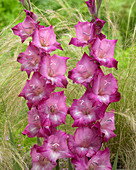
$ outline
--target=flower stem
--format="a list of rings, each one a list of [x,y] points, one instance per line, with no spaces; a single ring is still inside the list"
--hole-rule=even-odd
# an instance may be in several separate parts
[[[58,158],[57,163],[56,170],[59,170],[59,160]]]

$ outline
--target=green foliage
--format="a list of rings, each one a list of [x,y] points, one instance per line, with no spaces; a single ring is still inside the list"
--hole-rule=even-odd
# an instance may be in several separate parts
[[[118,150],[114,161],[114,163],[112,169],[113,170],[117,170],[117,166],[118,158]]]
[[[19,0],[0,0],[0,16],[1,14],[0,19],[0,30],[6,26],[8,26],[11,22],[15,21],[14,20],[18,15],[19,14],[22,7],[21,6],[21,2],[20,4]]]

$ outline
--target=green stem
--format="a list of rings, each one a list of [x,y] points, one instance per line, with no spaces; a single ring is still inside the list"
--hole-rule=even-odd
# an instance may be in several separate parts
[[[39,139],[37,136],[37,144],[40,145],[41,145],[40,137]]]
[[[56,170],[59,170],[59,160],[58,158],[57,163]]]
[[[67,169],[72,170],[72,167],[70,158],[68,158],[68,160],[69,168]]]

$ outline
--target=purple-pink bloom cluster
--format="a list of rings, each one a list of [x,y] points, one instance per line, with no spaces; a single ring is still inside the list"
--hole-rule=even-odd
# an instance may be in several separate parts
[[[57,54],[51,55],[51,53],[57,49],[63,50],[60,43],[56,42],[56,36],[53,29],[53,26],[46,27],[39,24],[37,16],[33,12],[25,10],[26,16],[25,20],[14,27],[12,29],[15,35],[20,36],[22,43],[29,37],[32,37],[32,40],[27,47],[25,52],[19,54],[17,60],[21,65],[21,71],[26,71],[28,78],[24,87],[19,96],[24,97],[27,101],[27,105],[29,109],[28,114],[28,124],[22,133],[30,138],[36,137],[43,138],[43,142],[42,146],[34,145],[31,150],[32,164],[32,170],[51,169],[57,165],[56,161],[61,158],[71,158],[71,161],[76,170],[111,170],[110,157],[110,153],[108,147],[104,150],[100,150],[103,143],[116,136],[116,134],[112,131],[115,130],[114,113],[115,109],[107,113],[106,110],[109,104],[120,100],[120,94],[118,91],[117,81],[112,74],[105,75],[100,67],[103,66],[110,68],[114,66],[117,70],[117,61],[113,58],[115,47],[117,40],[108,40],[105,35],[100,32],[106,22],[94,16],[96,12],[95,1],[93,0],[86,1],[86,2],[90,12],[94,17],[91,22],[80,22],[75,26],[76,32],[76,37],[71,39],[70,44],[79,47],[83,47],[88,46],[89,50],[89,56],[85,52],[81,59],[77,64],[75,68],[68,72],[68,78],[72,80],[75,83],[85,86],[86,91],[80,99],[74,99],[70,109],[66,105],[66,96],[64,95],[64,91],[57,92],[53,92],[56,87],[67,88],[68,81],[65,76],[65,73],[67,68],[66,63],[69,58],[56,55]],[[74,120],[72,127],[78,127],[73,135],[67,134],[59,129],[57,132],[57,128],[61,123],[65,124],[67,113],[69,113]]]
[[[34,145],[31,150],[32,164],[32,170],[51,169],[57,165],[56,161],[60,158],[66,158],[73,157],[73,155],[70,151],[67,145],[67,140],[69,136],[61,130],[57,131],[56,127],[60,125],[61,123],[65,124],[65,121],[68,110],[68,108],[66,105],[66,96],[64,95],[64,91],[57,92],[53,92],[57,86],[58,87],[67,88],[68,81],[65,76],[65,73],[67,68],[66,63],[69,58],[56,55],[57,54],[51,55],[51,53],[57,49],[63,50],[60,43],[56,42],[56,36],[53,29],[52,25],[48,27],[42,26],[38,24],[41,23],[37,21],[37,17],[34,13],[30,11],[24,10],[26,14],[25,20],[21,23],[12,28],[14,34],[20,36],[22,43],[29,37],[32,37],[32,40],[27,47],[25,52],[19,54],[17,60],[21,65],[21,71],[26,71],[28,78],[25,85],[23,89],[19,95],[23,97],[27,100],[27,104],[29,109],[28,114],[28,124],[22,133],[30,138],[37,136],[43,138],[43,146]]]
[[[70,45],[72,44],[78,47],[82,47],[88,46],[89,50],[89,57],[85,52],[81,59],[77,64],[75,68],[68,72],[68,78],[72,80],[74,84],[75,83],[83,85],[86,87],[86,91],[80,99],[74,99],[72,105],[69,109],[69,113],[74,120],[73,127],[78,127],[73,135],[69,135],[68,141],[68,145],[71,152],[75,156],[72,158],[72,162],[74,165],[76,170],[108,170],[112,169],[110,162],[110,153],[108,148],[102,151],[100,151],[103,142],[108,142],[110,138],[116,137],[116,134],[112,131],[115,130],[114,114],[114,110],[110,112],[106,112],[107,107],[110,103],[120,101],[120,94],[118,91],[117,81],[111,73],[107,75],[104,74],[100,66],[104,66],[109,68],[113,67],[117,69],[117,61],[113,58],[115,47],[117,40],[108,40],[105,35],[101,33],[101,31],[105,23],[106,22],[94,16],[94,19],[90,22],[80,22],[75,26],[76,34],[76,38],[71,38]],[[85,2],[86,3],[92,16],[95,14],[95,1],[90,0]]]

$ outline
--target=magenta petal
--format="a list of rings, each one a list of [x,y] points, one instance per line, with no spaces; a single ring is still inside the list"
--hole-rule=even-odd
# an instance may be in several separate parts
[[[115,130],[115,120],[114,113],[112,113],[116,110],[112,110],[112,112],[106,112],[104,117],[102,118],[100,122],[101,126],[101,128],[105,129],[114,130]]]
[[[98,35],[98,37],[101,33],[101,31],[103,27],[106,22],[106,21],[100,19],[95,16],[94,29],[94,36]]]
[[[23,135],[27,135],[30,139],[31,138],[35,137],[38,133],[40,129],[39,127],[33,124],[28,124],[25,129],[22,133]]]
[[[25,98],[27,101],[28,99],[28,104],[30,107],[28,108],[31,108],[33,106],[37,106],[41,100],[46,99],[47,99],[52,91],[54,91],[55,87],[49,84],[46,84],[46,81],[42,79],[41,80],[41,75],[37,72],[35,72],[32,77],[31,80],[28,80],[27,79],[26,84],[22,91],[19,95],[19,97],[21,96]]]
[[[40,153],[37,152],[37,151],[39,147],[38,145],[34,145],[31,150],[31,154],[30,152],[32,159],[32,169],[30,170],[45,170],[49,169],[47,170],[53,170],[51,169],[57,165],[55,162],[51,162],[48,158],[48,155],[46,154],[44,154],[44,156]]]
[[[72,44],[78,47],[82,47],[82,48],[86,46],[87,44],[87,42],[85,42],[81,41],[76,38],[71,38],[70,42],[69,43],[70,46]]]
[[[63,132],[60,130],[58,131],[53,135],[49,136],[48,140],[45,144],[45,148],[43,148],[44,146],[40,148],[39,152],[42,152],[43,156],[44,154],[48,154],[48,157],[50,161],[55,162],[57,159],[62,158],[72,157],[74,155],[71,155],[68,149],[67,144],[67,140],[68,136]]]
[[[106,35],[102,34],[101,32],[98,36],[100,40],[102,40],[106,38]]]
[[[76,38],[72,38],[69,44],[72,44],[78,47],[84,47],[90,44],[88,43],[94,38],[93,35],[93,24],[89,22],[79,22],[77,23],[79,24],[75,25],[76,33]]]
[[[106,67],[110,67],[108,68],[115,67],[117,70],[117,64],[118,62],[113,58],[115,47],[117,40],[112,40],[104,39],[100,40],[98,37],[92,47],[91,54],[92,55],[93,55],[95,60],[97,60],[100,64],[105,66]]]
[[[119,92],[115,92],[114,94],[110,96],[110,101],[112,102],[116,102],[120,101],[121,97],[121,94]]]
[[[30,11],[26,10],[24,10],[26,14],[26,17],[28,15],[29,16],[35,21],[39,20],[38,19],[37,15]]]
[[[62,49],[62,48],[60,44],[61,43],[56,42],[56,36],[53,29],[53,26],[52,25],[48,27],[40,26],[38,26],[38,27],[35,31],[32,38],[33,38],[33,41],[31,42],[35,43],[33,44],[45,51],[49,53],[57,49],[63,50]]]
[[[14,27],[12,29],[15,35],[17,35],[21,37],[22,43],[29,37],[32,36],[32,32],[33,33],[36,26],[36,22],[29,16],[27,15],[25,19],[22,23],[20,23]]]
[[[91,82],[93,78],[95,73],[98,68],[99,65],[97,63],[93,63],[95,62],[85,53],[84,54],[80,61],[77,63],[76,68],[75,68],[70,71],[69,70],[68,77],[69,78],[73,80],[73,83],[81,84],[86,86],[87,88],[87,84]]]
[[[116,137],[116,134],[114,134],[113,130],[115,130],[115,122],[114,118],[115,120],[114,115],[114,113],[111,113],[115,110],[111,110],[113,111],[109,113],[110,112],[106,112],[103,118],[99,120],[99,122],[97,122],[94,126],[98,128],[99,130],[100,128],[101,136],[103,133],[104,137],[104,141],[108,142],[110,138]],[[99,125],[97,124],[99,123]]]
[[[104,135],[104,142],[107,142],[110,141],[108,140],[117,136],[112,130],[106,129],[102,129],[101,131]]]
[[[68,140],[69,149],[75,154],[76,154],[81,157],[85,156],[90,157],[98,151],[101,147],[102,142],[102,138],[97,135],[97,133],[96,129],[93,128],[91,129],[87,127],[81,127],[77,129],[76,130],[73,138],[71,135]]]
[[[88,169],[103,170],[111,170],[112,168],[110,162],[110,153],[108,148],[104,149],[106,150],[100,151],[99,151],[89,160],[88,165]]]
[[[40,69],[40,74],[44,77],[42,78],[46,78],[48,81],[49,82],[53,85],[57,86],[58,87],[66,88],[68,83],[66,78],[65,77],[65,73],[67,68],[66,64],[68,57],[62,57],[55,54],[51,57],[50,55],[43,56]]]
[[[27,48],[25,52],[19,54],[18,58],[17,59],[18,62],[22,64],[21,67],[21,71],[26,71],[28,75],[28,79],[30,77],[30,73],[33,71],[35,72],[39,71],[39,65],[41,58],[39,52],[39,50],[30,42],[28,47]]]
[[[105,75],[100,71],[99,71],[97,76],[96,74],[92,83],[92,88],[88,89],[90,90],[90,94],[88,95],[90,99],[94,99],[94,100],[102,102],[100,103],[105,103],[107,105],[117,100],[119,98],[118,95],[117,95],[117,99],[116,99],[115,95],[119,93],[116,91],[118,90],[117,81],[111,73],[107,75]]]
[[[87,126],[90,125],[97,120],[103,117],[106,109],[107,107],[107,106],[98,102],[96,102],[93,100],[89,100],[88,95],[87,91],[80,99],[76,100],[75,98],[74,101],[70,109],[69,108],[70,114],[75,121],[74,122],[73,127]]]
[[[45,118],[45,123],[48,122],[48,125],[51,126],[51,125],[54,126],[58,126],[62,123],[65,123],[65,121],[67,113],[68,108],[67,107],[65,102],[66,98],[65,94],[64,96],[64,91],[60,91],[62,92],[55,92],[50,95],[49,99],[43,101],[38,105],[38,109],[41,115],[42,114],[43,114]]]
[[[86,157],[79,157],[76,155],[75,157],[71,159],[72,164],[75,166],[75,170],[88,170],[87,163],[88,165],[88,158]]]
[[[34,107],[32,110],[28,111],[28,121],[29,123],[25,129],[22,133],[22,134],[26,135],[30,138],[37,136],[38,137],[48,137],[50,134],[45,131],[45,129],[42,129],[45,127],[42,127],[43,116],[41,115],[40,114],[36,108]]]

